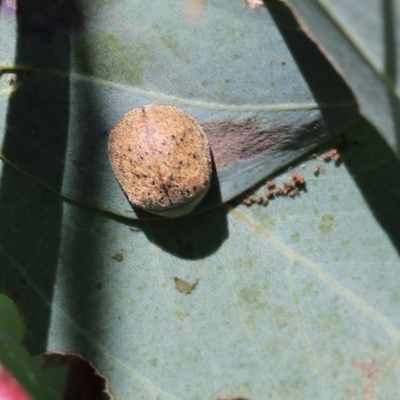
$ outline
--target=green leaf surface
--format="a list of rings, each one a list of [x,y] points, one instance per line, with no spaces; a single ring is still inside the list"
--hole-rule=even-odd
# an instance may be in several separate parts
[[[146,217],[133,210],[112,173],[107,154],[107,140],[110,130],[125,113],[136,107],[151,103],[167,103],[180,106],[193,115],[203,126],[210,141],[217,170],[210,194],[203,204],[203,209],[209,209],[233,198],[268,175],[292,161],[360,118],[352,93],[315,46],[303,33],[286,7],[280,4],[261,10],[251,10],[241,1],[224,2],[219,0],[208,1],[203,14],[196,21],[187,17],[184,3],[159,0],[114,1],[95,3],[81,0],[73,7],[71,2],[57,2],[41,8],[26,5],[16,14],[8,2],[3,2],[0,23],[0,62],[2,75],[0,105],[0,115],[4,122],[0,135],[2,159],[66,197],[78,202],[130,218]],[[10,86],[7,82],[8,73],[15,82]]]
[[[91,360],[107,379],[115,399],[215,399],[219,398],[280,399],[364,399],[370,393],[371,398],[394,399],[398,396],[400,336],[399,189],[400,169],[398,161],[376,131],[364,123],[318,150],[316,159],[307,158],[274,178],[277,184],[290,180],[293,172],[300,172],[306,179],[306,188],[295,198],[278,197],[266,206],[224,205],[201,215],[172,220],[132,221],[69,202],[14,169],[8,163],[2,163],[0,218],[3,227],[0,233],[0,291],[6,292],[17,301],[24,317],[27,348],[34,353],[45,350],[78,353]],[[321,155],[346,140],[347,146],[338,164],[322,161]],[[320,174],[315,176],[312,169],[320,166]]]
[[[329,60],[344,77],[355,94],[361,112],[379,131],[396,154],[400,156],[400,6],[400,2],[396,0],[368,0],[364,1],[328,0],[288,0],[287,2],[298,17],[309,36],[313,38]]]
[[[281,187],[297,170],[306,178],[306,187],[295,198],[277,197],[266,206],[234,204],[215,207],[326,140],[359,117],[351,93],[281,3],[259,11],[247,9],[243,1],[207,1],[203,15],[196,21],[188,20],[183,2],[138,1],[56,2],[37,11],[33,5],[16,14],[8,2],[2,2],[0,25],[0,63],[2,67],[0,99],[2,130],[0,197],[0,292],[7,293],[20,308],[26,329],[25,343],[30,352],[77,353],[90,360],[106,378],[115,399],[284,399],[395,399],[398,394],[400,322],[400,279],[399,162],[371,125],[364,123],[319,149],[317,158],[306,158],[274,178]],[[213,191],[203,206],[203,214],[172,220],[137,220],[111,172],[106,151],[108,132],[126,111],[146,103],[169,103],[183,107],[201,122],[209,136],[217,168]],[[322,161],[321,155],[334,146],[344,151],[338,163]],[[13,86],[6,82],[9,72],[15,79]],[[318,177],[312,170],[319,165]]]

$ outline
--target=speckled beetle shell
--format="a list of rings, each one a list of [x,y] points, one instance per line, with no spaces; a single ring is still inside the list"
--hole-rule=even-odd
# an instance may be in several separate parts
[[[209,144],[203,130],[196,120],[179,108],[166,105],[150,105],[132,110],[126,114],[117,124],[112,131],[109,139],[108,150],[113,171],[123,190],[132,204],[154,214],[169,217],[176,217],[190,213],[206,194],[209,188],[212,171],[211,154]]]

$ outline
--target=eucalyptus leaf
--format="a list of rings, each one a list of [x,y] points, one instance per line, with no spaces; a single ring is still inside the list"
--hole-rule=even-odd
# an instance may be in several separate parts
[[[26,326],[26,345],[31,352],[49,351],[78,353],[90,360],[108,380],[109,388],[115,399],[215,399],[219,398],[280,399],[347,399],[366,392],[377,398],[394,399],[398,396],[400,323],[399,212],[400,195],[395,184],[400,178],[399,164],[377,132],[364,123],[318,150],[316,159],[307,158],[273,178],[278,186],[291,179],[293,172],[302,173],[307,183],[296,198],[279,197],[264,206],[226,205],[200,215],[173,220],[131,221],[68,202],[6,164],[2,164],[0,219],[3,227],[0,233],[0,291],[9,293],[19,306]],[[344,142],[348,144],[338,163],[322,161],[322,154]],[[320,166],[320,175],[314,176],[313,169]]]
[[[374,128],[364,121],[335,139],[331,137],[360,118],[350,90],[296,23],[284,4],[272,4],[268,9],[250,10],[242,1],[208,1],[196,21],[187,16],[184,2],[139,1],[55,2],[39,9],[29,1],[16,14],[11,2],[1,2],[0,37],[2,144],[0,166],[0,291],[15,300],[24,320],[26,348],[32,353],[49,352],[80,355],[91,361],[106,380],[113,399],[170,399],[209,400],[258,399],[346,399],[364,396],[392,399],[398,396],[400,335],[399,304],[400,195],[396,185],[400,178],[399,162]],[[149,103],[170,103],[184,108],[199,120],[210,139],[216,170],[213,187],[199,214],[171,220],[152,220],[132,210],[112,174],[106,151],[108,134],[117,121],[130,109]],[[265,206],[225,202],[302,155],[295,165],[272,177],[278,188],[293,181],[294,172],[306,180],[294,197],[277,196]],[[305,153],[330,138],[313,156]],[[266,188],[261,184],[254,195],[265,196]]]
[[[400,84],[398,78],[400,74],[400,2],[396,0],[368,0],[364,1],[328,0],[321,1],[311,0],[288,0],[287,3],[298,17],[309,36],[313,38],[328,59],[343,76],[356,96],[362,114],[375,126],[398,156],[400,155]]]
[[[9,2],[3,2],[0,23],[0,63],[3,75],[0,110],[5,122],[1,134],[1,158],[64,196],[75,201],[130,218],[150,218],[147,214],[133,210],[112,173],[107,154],[107,141],[110,130],[125,113],[134,108],[151,103],[166,103],[179,106],[194,116],[203,126],[210,140],[217,172],[214,178],[212,189],[199,211],[214,207],[235,197],[277,169],[281,168],[358,120],[359,116],[353,95],[312,42],[305,36],[284,5],[278,4],[268,9],[252,10],[242,1],[207,1],[203,14],[196,20],[188,18],[183,2],[147,1],[142,0],[94,3],[82,0],[76,3],[59,2],[37,9],[29,2],[16,14]],[[6,82],[7,74],[14,82],[11,86]]]

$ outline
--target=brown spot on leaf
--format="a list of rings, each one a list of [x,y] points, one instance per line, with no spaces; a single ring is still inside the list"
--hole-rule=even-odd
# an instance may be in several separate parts
[[[348,395],[350,400],[362,399],[363,400],[373,400],[381,397],[379,395],[379,384],[382,379],[382,377],[389,369],[393,367],[395,363],[395,359],[393,358],[384,364],[378,363],[378,359],[382,352],[378,352],[371,360],[360,362],[352,359],[351,365],[356,369],[360,370],[365,382],[365,384],[359,387],[345,389],[346,394]]]
[[[315,166],[313,169],[313,172],[315,176],[318,176],[320,172],[320,168],[319,166]]]
[[[275,188],[276,185],[274,180],[270,181],[268,181],[266,182],[266,186],[268,189],[272,189]]]
[[[238,123],[227,121],[220,121],[202,124],[203,129],[207,137],[211,147],[216,167],[218,169],[225,167],[235,161],[240,160],[248,160],[254,158],[275,145],[284,142],[288,135],[289,127],[283,127],[267,130],[258,123],[250,121]]]
[[[175,286],[176,288],[179,292],[187,295],[192,293],[192,292],[196,287],[199,281],[198,279],[193,283],[188,282],[180,278],[176,277],[174,277]]]
[[[123,255],[119,253],[117,253],[112,257],[115,261],[120,262],[124,261],[123,260]]]

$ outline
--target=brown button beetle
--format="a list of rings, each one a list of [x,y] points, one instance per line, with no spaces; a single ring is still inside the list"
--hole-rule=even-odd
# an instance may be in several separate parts
[[[176,217],[190,213],[193,209],[203,198],[209,189],[212,171],[211,153],[207,138],[203,130],[194,118],[179,108],[167,105],[150,105],[129,111],[116,125],[112,131],[109,139],[108,150],[112,168],[117,179],[128,198],[132,204],[154,214],[169,217]]]

